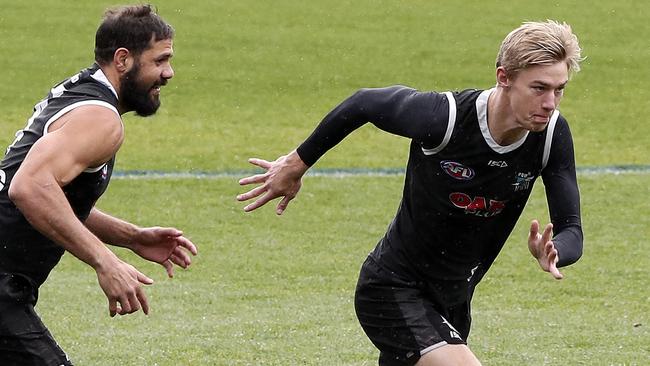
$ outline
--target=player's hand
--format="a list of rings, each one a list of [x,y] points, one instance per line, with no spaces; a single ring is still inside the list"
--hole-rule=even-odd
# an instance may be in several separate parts
[[[530,253],[537,259],[540,266],[544,271],[550,272],[553,277],[558,280],[563,278],[563,276],[557,268],[557,263],[559,259],[557,249],[556,249],[552,240],[553,234],[553,226],[551,223],[547,224],[543,232],[540,235],[539,230],[540,226],[538,220],[533,220],[531,223],[530,232],[528,240],[528,245]]]
[[[138,255],[147,260],[161,264],[165,269],[170,279],[174,274],[174,264],[184,268],[188,268],[192,262],[190,254],[197,255],[197,248],[190,240],[184,237],[182,231],[173,228],[151,227],[151,228],[140,228],[129,247]]]
[[[101,266],[96,269],[99,284],[108,299],[109,307],[109,315],[112,317],[118,314],[123,315],[132,313],[142,309],[145,314],[149,314],[149,308],[147,298],[141,285],[144,284],[148,285],[153,284],[153,280],[137,270],[136,268],[116,257],[104,261]]]
[[[309,168],[294,150],[287,155],[280,157],[272,162],[255,158],[248,159],[250,163],[266,170],[265,173],[250,176],[239,180],[239,185],[258,184],[262,184],[247,192],[237,196],[237,200],[244,201],[254,198],[259,197],[253,202],[244,207],[244,211],[248,212],[256,209],[262,206],[268,202],[278,197],[282,197],[276,208],[276,214],[281,215],[287,207],[290,201],[295,198],[301,188],[302,178],[305,173]]]

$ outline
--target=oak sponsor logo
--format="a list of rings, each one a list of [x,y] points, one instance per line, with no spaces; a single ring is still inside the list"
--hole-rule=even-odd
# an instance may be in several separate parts
[[[448,195],[451,202],[455,207],[463,209],[465,213],[483,217],[491,217],[501,213],[506,206],[507,201],[503,201],[488,199],[480,196],[472,197],[467,194],[460,192],[455,192]]]
[[[461,180],[470,180],[474,177],[475,173],[472,169],[457,162],[446,160],[440,162],[441,168],[450,176],[456,179]]]

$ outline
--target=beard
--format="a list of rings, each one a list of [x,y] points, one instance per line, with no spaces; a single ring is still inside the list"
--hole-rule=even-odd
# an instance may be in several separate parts
[[[128,71],[120,80],[121,101],[123,105],[127,110],[131,110],[140,116],[146,117],[155,114],[160,106],[160,101],[158,95],[151,94],[152,88],[158,86],[166,84],[166,80],[161,80],[153,85],[144,85],[139,79],[140,67],[137,61],[131,70]]]

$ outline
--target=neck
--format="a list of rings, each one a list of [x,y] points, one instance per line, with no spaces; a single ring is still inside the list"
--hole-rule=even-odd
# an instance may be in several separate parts
[[[499,145],[506,146],[516,142],[525,135],[526,130],[518,125],[514,112],[511,107],[509,97],[506,90],[498,85],[495,90],[489,97],[488,101],[487,122],[489,131],[492,137]]]
[[[129,111],[122,106],[120,95],[121,95],[120,84],[120,75],[119,73],[112,64],[107,65],[99,65],[102,71],[108,80],[115,90],[118,96],[118,111],[121,115]]]

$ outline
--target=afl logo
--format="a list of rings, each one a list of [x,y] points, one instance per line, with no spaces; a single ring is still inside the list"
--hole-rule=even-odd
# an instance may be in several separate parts
[[[441,168],[450,176],[456,179],[461,180],[470,180],[474,177],[475,173],[472,169],[461,164],[453,161],[442,160],[440,163]]]

